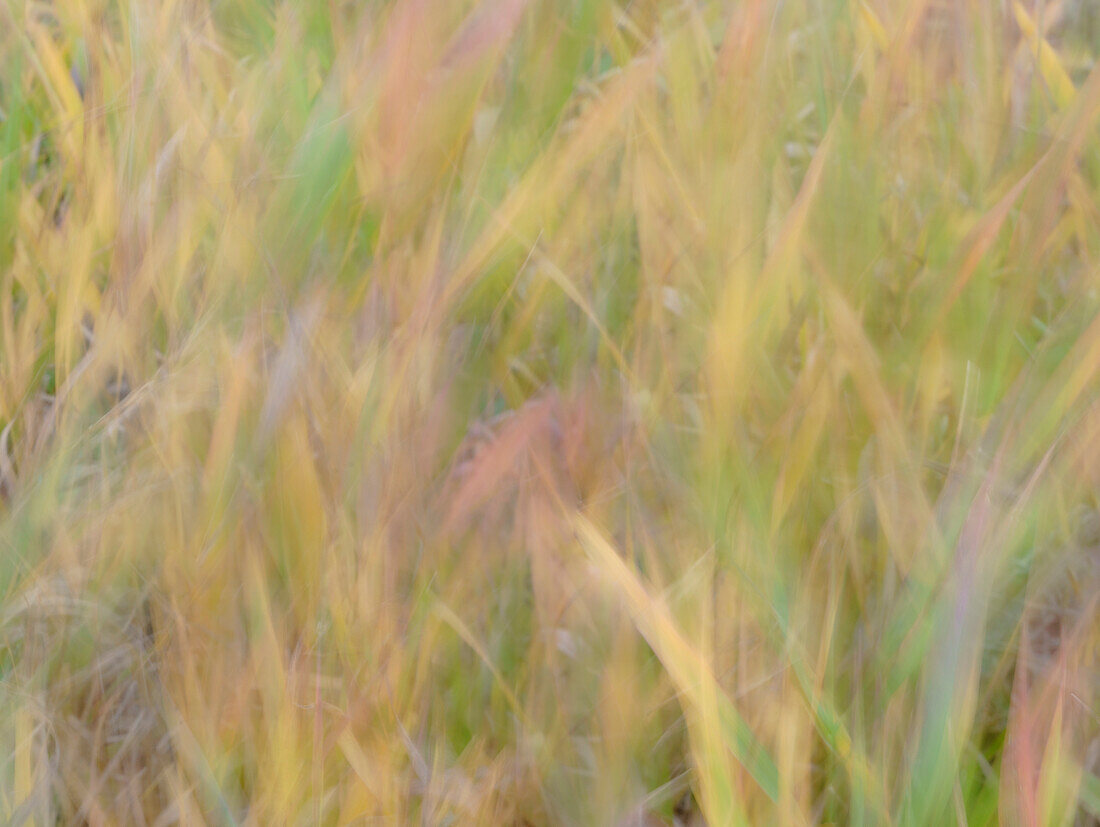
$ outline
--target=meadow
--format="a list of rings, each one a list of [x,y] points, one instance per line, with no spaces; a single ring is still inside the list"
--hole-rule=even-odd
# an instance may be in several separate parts
[[[0,0],[0,823],[7,825],[817,825],[1100,825],[1100,50],[1100,5],[1077,0]]]

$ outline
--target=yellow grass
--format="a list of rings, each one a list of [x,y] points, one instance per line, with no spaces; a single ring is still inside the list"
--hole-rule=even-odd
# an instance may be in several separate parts
[[[152,0],[0,0],[0,823],[16,825],[701,824],[1085,825],[1100,822],[1100,203],[1100,14],[1087,0],[675,0]]]

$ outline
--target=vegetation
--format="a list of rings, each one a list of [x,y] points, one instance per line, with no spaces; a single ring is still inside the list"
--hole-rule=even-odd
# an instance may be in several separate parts
[[[680,824],[1086,825],[1100,822],[1100,71],[1100,13],[1090,0],[156,0],[0,0],[0,822],[25,825]]]

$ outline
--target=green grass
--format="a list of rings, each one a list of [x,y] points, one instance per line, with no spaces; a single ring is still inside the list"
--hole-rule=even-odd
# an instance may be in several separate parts
[[[0,823],[41,825],[665,824],[1084,825],[1100,822],[1100,161],[1100,18],[1087,0],[997,3],[980,0],[632,0],[310,0],[0,0]]]

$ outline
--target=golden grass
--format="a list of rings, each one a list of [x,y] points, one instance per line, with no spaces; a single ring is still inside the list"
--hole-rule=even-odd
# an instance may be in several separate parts
[[[7,824],[966,824],[1085,825],[1100,822],[1100,203],[1100,17],[1087,0],[746,0],[737,3],[582,0],[156,0],[0,0],[0,822]]]

